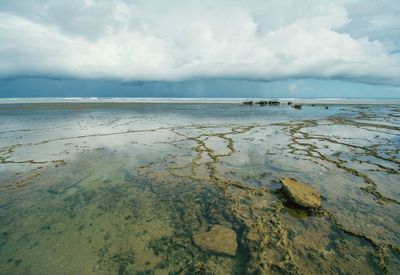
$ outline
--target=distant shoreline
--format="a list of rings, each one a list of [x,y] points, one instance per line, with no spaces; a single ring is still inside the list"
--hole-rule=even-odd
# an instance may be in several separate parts
[[[323,104],[346,105],[350,104],[357,105],[400,105],[400,99],[379,99],[367,98],[363,99],[347,98],[273,98],[132,98],[116,97],[112,98],[108,97],[67,97],[61,98],[51,97],[49,98],[0,98],[0,104],[28,104],[39,103],[44,104],[67,103],[123,103],[146,104],[227,104],[241,104],[246,101],[271,100],[275,100],[284,103],[292,102],[304,104]]]

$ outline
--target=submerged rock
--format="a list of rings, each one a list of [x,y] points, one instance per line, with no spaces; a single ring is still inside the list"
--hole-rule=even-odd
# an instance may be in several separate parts
[[[321,206],[320,194],[315,190],[311,187],[305,184],[292,179],[284,178],[280,180],[282,185],[282,189],[289,198],[291,200],[297,204],[304,207],[313,208],[317,208]]]
[[[204,251],[208,251],[220,254],[230,255],[231,256],[235,256],[237,248],[237,239],[236,234],[233,230],[220,225],[214,225],[210,231],[197,234],[193,236],[193,240],[194,244]]]

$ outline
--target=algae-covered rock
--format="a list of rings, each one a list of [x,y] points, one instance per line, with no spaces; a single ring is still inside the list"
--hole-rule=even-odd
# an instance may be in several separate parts
[[[320,194],[315,190],[311,187],[305,184],[292,179],[284,178],[280,180],[282,185],[282,189],[289,198],[291,200],[297,204],[304,207],[313,208],[317,208],[321,206]]]
[[[215,253],[228,255],[235,256],[237,248],[237,238],[236,234],[233,230],[220,225],[214,225],[210,231],[197,234],[193,236],[193,240],[194,244],[204,251],[209,251]]]

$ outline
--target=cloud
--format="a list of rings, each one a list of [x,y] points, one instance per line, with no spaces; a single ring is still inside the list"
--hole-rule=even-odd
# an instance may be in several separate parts
[[[375,1],[340,0],[330,3],[323,1],[243,1],[239,0],[223,1],[137,1],[101,0],[41,1],[39,5],[35,0],[10,1],[0,3],[0,77],[31,76],[72,77],[91,79],[103,78],[131,81],[164,80],[178,80],[198,78],[225,78],[269,81],[290,78],[340,79],[377,84],[400,85],[400,56],[395,54],[398,36],[392,34],[399,26],[398,20],[393,20],[393,13],[399,10],[395,1],[386,1],[385,9],[360,9],[369,4],[373,6]],[[359,25],[369,17],[368,25],[373,31],[371,37]],[[383,37],[375,34],[379,31],[387,35]]]

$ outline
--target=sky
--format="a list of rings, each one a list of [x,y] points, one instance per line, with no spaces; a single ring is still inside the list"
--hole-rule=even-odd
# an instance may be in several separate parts
[[[0,0],[0,97],[73,96],[238,97],[335,97],[400,98],[400,1],[396,0],[215,0],[172,0],[168,1],[154,0],[26,0],[22,1]]]

